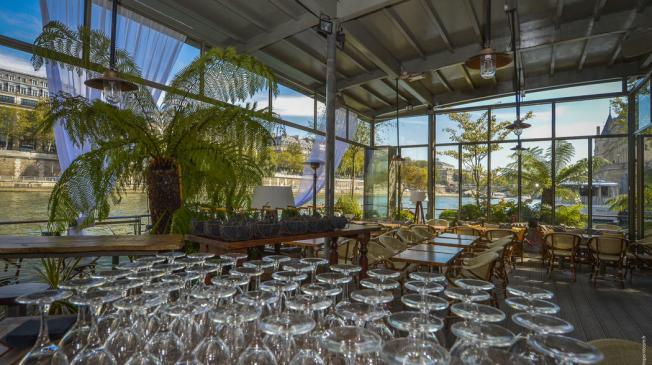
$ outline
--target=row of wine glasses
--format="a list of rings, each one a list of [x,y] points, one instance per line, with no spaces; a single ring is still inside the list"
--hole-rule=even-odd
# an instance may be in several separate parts
[[[601,360],[601,354],[589,345],[566,336],[573,329],[572,325],[554,316],[559,310],[550,291],[525,285],[510,285],[505,303],[516,311],[510,319],[525,331],[518,336],[499,324],[506,320],[506,313],[492,305],[494,284],[482,280],[458,279],[451,283],[440,273],[417,271],[402,279],[400,272],[382,268],[370,269],[365,278],[359,278],[361,266],[349,264],[331,264],[324,258],[293,258],[282,255],[270,255],[258,260],[247,260],[247,255],[235,252],[217,256],[210,253],[167,252],[122,263],[112,270],[100,271],[86,277],[62,283],[60,288],[20,297],[19,302],[38,306],[41,312],[41,326],[39,338],[20,364],[90,365],[245,364],[272,365],[346,364],[544,364],[552,358],[559,363],[594,363]],[[56,301],[66,301],[78,308],[77,321],[57,344],[49,340],[46,317],[50,306]],[[456,339],[449,347],[449,333]]]

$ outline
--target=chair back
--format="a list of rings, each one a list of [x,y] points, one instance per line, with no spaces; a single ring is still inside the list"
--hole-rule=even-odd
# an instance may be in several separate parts
[[[593,228],[597,230],[605,230],[616,231],[620,231],[624,230],[619,226],[615,224],[601,223],[597,223],[593,225]]]
[[[487,243],[486,246],[489,247],[503,247],[507,245],[508,245],[514,241],[512,237],[508,236],[504,236],[506,237],[503,237]]]
[[[367,245],[367,251],[368,265],[373,266],[381,261],[390,259],[395,253],[395,252],[387,248],[382,246],[378,241],[374,240],[370,240]]]
[[[428,240],[433,238],[437,235],[433,232],[432,232],[429,226],[419,225],[411,225],[410,229],[419,239],[420,240]]]
[[[486,233],[487,238],[491,241],[507,237],[509,237],[513,240],[516,239],[516,234],[512,230],[506,229],[491,229],[493,230],[488,230]]]
[[[394,251],[392,252],[397,252],[403,250],[407,248],[407,244],[400,240],[394,237],[388,236],[379,236],[378,239],[379,244],[388,249]]]
[[[575,234],[563,232],[554,232],[546,234],[544,238],[545,244],[551,249],[557,251],[576,251],[577,247],[578,247],[581,240],[581,237]]]
[[[617,236],[613,236],[603,235],[598,237],[594,237],[590,239],[588,245],[590,249],[594,252],[599,255],[616,255],[621,257],[625,254],[627,247],[627,242],[624,238]]]
[[[501,224],[490,223],[486,223],[482,226],[489,229],[496,229],[501,228],[500,225]]]
[[[489,281],[491,281],[494,267],[499,257],[499,254],[495,252],[486,252],[469,259],[465,259],[462,265],[461,272],[463,276]]]
[[[353,263],[357,255],[358,249],[357,251],[358,244],[357,240],[353,239],[343,239],[338,242],[337,251],[339,260],[344,260],[344,263]]]
[[[431,226],[438,226],[449,227],[449,223],[447,220],[443,219],[430,219],[425,223]]]
[[[403,227],[402,227],[398,229],[396,233],[399,239],[400,239],[405,243],[409,245],[413,245],[418,243],[420,241],[424,239],[419,237],[418,237],[412,232],[407,228]]]
[[[466,226],[455,226],[457,227],[453,227],[453,232],[460,235],[465,235],[480,236],[481,234],[474,228]]]

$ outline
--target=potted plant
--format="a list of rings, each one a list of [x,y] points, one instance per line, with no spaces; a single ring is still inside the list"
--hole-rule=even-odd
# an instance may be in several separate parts
[[[249,240],[254,237],[254,224],[244,213],[237,213],[232,215],[227,221],[220,225],[220,236],[223,241],[240,241]]]
[[[306,221],[302,218],[297,208],[291,207],[282,210],[281,229],[281,233],[289,235],[293,235],[304,234],[308,232],[308,225]]]
[[[178,73],[171,83],[171,89],[160,104],[155,101],[147,88],[143,87],[125,97],[121,109],[98,100],[60,93],[49,100],[49,109],[43,129],[49,129],[60,122],[75,145],[91,147],[89,151],[75,158],[56,183],[49,201],[49,218],[51,227],[83,217],[82,227],[92,224],[96,220],[108,217],[112,204],[119,202],[128,189],[143,190],[147,192],[154,233],[189,230],[191,214],[178,214],[186,205],[203,200],[214,206],[222,206],[231,211],[244,205],[252,187],[261,184],[269,158],[268,147],[272,142],[271,132],[275,118],[269,109],[257,109],[256,105],[236,106],[227,103],[243,102],[257,92],[269,88],[277,94],[276,78],[270,69],[249,55],[238,55],[234,49],[211,48]],[[76,32],[55,21],[45,25],[35,42],[34,68],[38,69],[46,62],[57,64],[71,58],[82,59],[82,40],[89,38],[91,47],[89,63],[95,72],[102,72],[108,65],[109,41],[103,33],[80,27]],[[117,71],[126,78],[139,75],[138,67],[126,51],[117,50]],[[80,72],[87,70],[74,65],[65,65]]]

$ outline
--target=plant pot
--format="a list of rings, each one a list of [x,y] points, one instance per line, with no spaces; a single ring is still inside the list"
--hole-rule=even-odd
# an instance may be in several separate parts
[[[290,235],[296,235],[303,234],[307,233],[308,229],[308,225],[306,221],[298,219],[292,219],[290,220],[286,220],[281,223],[281,230],[283,234]]]
[[[312,218],[308,220],[308,232],[313,233],[317,233],[324,232],[328,231],[332,229],[331,222],[330,218]]]
[[[281,225],[277,223],[259,223],[261,222],[255,224],[255,230],[254,234],[255,238],[270,238],[274,237],[278,235],[281,228]]]
[[[163,161],[151,161],[146,174],[147,190],[151,217],[153,226],[152,233],[157,234],[169,233],[171,229],[172,219],[172,214],[182,206],[180,180],[179,174],[176,167],[173,162],[164,160]]]
[[[343,217],[334,217],[332,218],[331,219],[331,224],[333,229],[344,229],[348,223],[348,222],[347,218]]]
[[[233,225],[220,225],[220,232],[221,238],[225,241],[240,241],[249,240],[253,238],[253,230],[251,224],[237,224]]]
[[[219,221],[214,220],[210,221],[205,221],[204,224],[204,233],[203,235],[214,238],[219,238],[221,235],[221,222]]]

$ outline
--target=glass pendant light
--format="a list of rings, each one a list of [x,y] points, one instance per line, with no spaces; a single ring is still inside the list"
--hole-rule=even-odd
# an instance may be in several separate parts
[[[476,55],[466,60],[465,64],[468,68],[480,71],[480,76],[484,79],[491,79],[495,77],[496,69],[504,67],[513,61],[509,54],[497,52],[491,47],[491,0],[485,0],[485,15],[486,16],[483,40],[483,48],[478,55]]]
[[[111,39],[110,48],[110,56],[109,69],[105,71],[101,77],[86,80],[85,85],[94,89],[102,90],[104,99],[107,103],[116,105],[122,102],[124,93],[134,91],[138,89],[137,85],[121,78],[116,70],[115,64],[116,30],[118,5],[117,0],[113,0],[112,7]]]
[[[480,63],[480,76],[484,79],[490,79],[494,77],[496,72],[496,57],[495,53],[488,53],[481,55]]]
[[[397,150],[397,154],[392,157],[392,161],[394,161],[395,162],[397,166],[399,166],[404,162],[404,158],[401,158],[399,132],[400,134],[399,127],[399,95],[398,84],[399,80],[397,77],[395,86],[396,90],[396,130]]]

